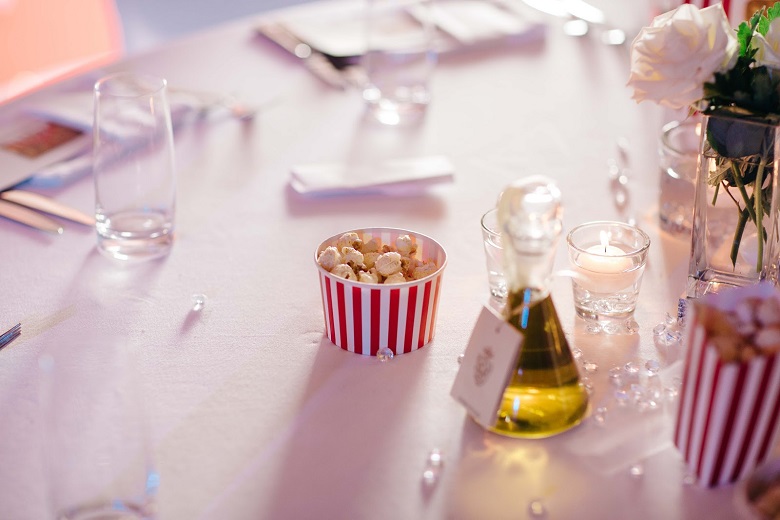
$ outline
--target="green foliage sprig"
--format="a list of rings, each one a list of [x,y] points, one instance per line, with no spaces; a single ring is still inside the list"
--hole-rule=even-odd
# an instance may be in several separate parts
[[[768,9],[764,7],[758,11],[747,21],[742,22],[736,30],[739,47],[739,55],[734,67],[725,72],[715,73],[713,82],[704,83],[704,95],[705,113],[724,112],[740,117],[752,117],[776,124],[780,119],[780,73],[763,65],[757,65],[755,56],[758,49],[751,43],[756,32],[766,37],[772,21],[780,17],[780,1]]]

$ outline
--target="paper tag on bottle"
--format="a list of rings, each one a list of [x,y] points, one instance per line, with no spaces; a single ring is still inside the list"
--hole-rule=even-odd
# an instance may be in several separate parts
[[[482,311],[473,330],[457,375],[451,390],[451,396],[463,405],[477,422],[484,427],[489,427],[495,424],[498,411],[505,388],[515,368],[523,338],[522,334],[487,307],[483,307]]]

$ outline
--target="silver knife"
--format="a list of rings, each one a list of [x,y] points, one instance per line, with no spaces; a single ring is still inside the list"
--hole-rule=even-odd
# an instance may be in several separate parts
[[[21,205],[56,216],[63,218],[88,226],[95,226],[95,217],[76,209],[45,196],[32,192],[20,190],[7,190],[0,193],[0,198]]]
[[[266,22],[259,25],[256,31],[301,60],[304,66],[317,77],[330,86],[340,89],[346,89],[349,85],[349,81],[328,59],[324,54],[312,48],[298,37],[281,23]]]
[[[52,219],[32,210],[20,205],[0,199],[0,215],[7,218],[39,230],[54,234],[62,234],[64,229],[61,225]]]

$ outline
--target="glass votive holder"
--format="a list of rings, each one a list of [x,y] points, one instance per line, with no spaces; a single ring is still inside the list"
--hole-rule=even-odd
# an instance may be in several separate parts
[[[701,136],[701,121],[693,117],[681,122],[672,122],[664,126],[659,141],[660,192],[659,207],[659,224],[662,229],[675,235],[689,235],[692,227],[693,216],[694,186],[696,175]]]
[[[488,277],[489,289],[492,297],[502,302],[507,298],[507,287],[503,271],[503,250],[500,231],[498,224],[497,209],[493,208],[485,213],[481,219],[481,225]]]
[[[631,317],[635,309],[650,244],[650,239],[646,233],[636,227],[620,222],[599,221],[578,225],[566,236],[570,261],[573,272],[572,282],[575,310],[580,317],[590,320],[623,319]]]

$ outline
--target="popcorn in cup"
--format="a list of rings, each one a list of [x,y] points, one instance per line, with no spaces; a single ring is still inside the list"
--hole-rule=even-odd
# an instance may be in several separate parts
[[[778,435],[780,404],[780,293],[770,285],[760,284],[755,286],[733,289],[695,301],[686,333],[687,349],[679,408],[675,431],[675,444],[682,454],[688,469],[700,485],[710,487],[737,481],[745,477],[768,457]]]
[[[446,264],[446,253],[441,245],[429,237],[415,232],[391,228],[367,228],[335,235],[321,243],[314,254],[318,268],[325,324],[325,335],[338,347],[358,354],[375,356],[383,349],[388,348],[396,355],[413,351],[423,347],[433,339],[443,272]]]

